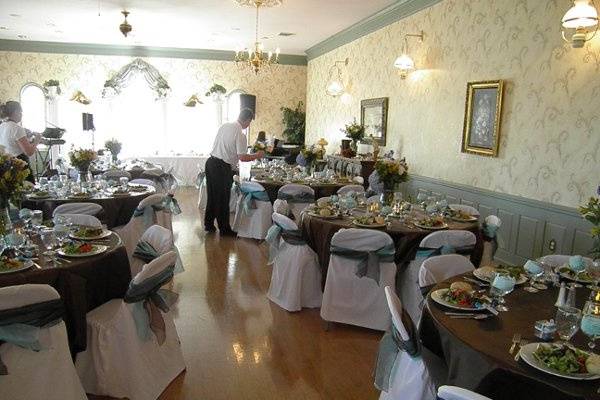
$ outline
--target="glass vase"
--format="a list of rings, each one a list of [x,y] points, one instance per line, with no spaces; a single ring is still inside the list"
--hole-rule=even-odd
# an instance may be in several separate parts
[[[80,183],[87,183],[91,181],[92,179],[89,169],[79,169],[78,171],[78,175],[77,182]]]
[[[352,140],[351,144],[350,146],[352,150],[353,150],[355,154],[359,154],[357,153],[358,147],[358,141],[356,140]]]
[[[9,213],[9,206],[7,200],[0,200],[0,236],[3,236],[10,232],[12,228],[12,224]]]

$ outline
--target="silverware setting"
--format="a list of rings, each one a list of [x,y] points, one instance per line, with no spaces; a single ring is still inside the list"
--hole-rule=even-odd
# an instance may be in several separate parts
[[[453,315],[449,316],[449,318],[454,319],[464,319],[483,320],[491,317],[493,315],[487,314],[476,314],[474,315]]]
[[[472,283],[477,285],[480,287],[488,287],[491,285],[488,283],[482,282],[478,280],[468,277],[466,277],[466,276],[462,279],[470,283]]]
[[[520,358],[520,351],[521,347],[522,347],[528,344],[529,343],[527,340],[521,339],[518,345],[519,349],[518,347],[516,354],[514,358],[515,362],[518,362]]]
[[[517,345],[520,343],[521,339],[521,334],[519,333],[515,333],[513,336],[512,340],[512,344],[510,348],[509,349],[509,354],[511,354],[512,355],[515,350]]]

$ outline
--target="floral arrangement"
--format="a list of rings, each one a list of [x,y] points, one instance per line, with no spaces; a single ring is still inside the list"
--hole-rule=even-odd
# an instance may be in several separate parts
[[[113,138],[111,139],[106,141],[105,144],[105,148],[110,151],[112,155],[115,161],[122,148],[122,143],[117,140],[117,139]]]
[[[52,87],[56,87],[56,94],[60,95],[61,93],[60,85],[58,80],[52,79],[51,79],[44,82],[43,85],[46,88]]]
[[[301,150],[296,159],[297,165],[308,167],[312,166],[313,164],[318,158],[320,154],[320,150],[316,149],[314,145],[309,147],[303,146]]]
[[[408,166],[404,158],[398,161],[392,160],[380,160],[376,162],[375,167],[379,180],[379,182],[382,182],[386,190],[392,190],[396,184],[404,182],[408,180]]]
[[[254,143],[254,144],[252,147],[252,153],[256,153],[260,151],[264,151],[265,152],[267,151],[267,147],[265,143],[258,141]]]
[[[589,199],[588,203],[583,206],[579,207],[579,211],[582,217],[594,225],[591,230],[591,236],[595,239],[595,243],[593,248],[590,254],[596,259],[600,257],[600,200],[598,197],[594,198],[593,197]],[[600,197],[600,186],[598,189],[598,194]]]
[[[365,132],[364,127],[356,122],[356,119],[354,119],[353,123],[350,124],[345,126],[346,127],[340,130],[345,133],[347,138],[351,139],[355,142],[362,140],[364,137]]]
[[[69,152],[69,157],[71,165],[76,168],[80,171],[85,171],[89,170],[91,163],[97,159],[97,154],[94,150],[88,149],[76,149],[78,150],[73,150]]]
[[[0,207],[4,208],[7,207],[10,200],[19,201],[24,188],[25,179],[29,176],[30,172],[27,163],[0,150]]]
[[[208,97],[214,94],[224,94],[227,92],[225,88],[221,85],[219,84],[215,84],[206,92],[205,96]]]

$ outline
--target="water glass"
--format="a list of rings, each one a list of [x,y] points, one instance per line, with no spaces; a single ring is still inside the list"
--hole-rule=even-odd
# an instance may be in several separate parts
[[[15,232],[13,232],[6,235],[5,236],[5,240],[8,247],[13,248],[18,248],[25,244],[26,240],[27,240],[27,236],[23,234]]]
[[[600,337],[600,303],[589,301],[585,305],[582,312],[581,325],[580,324],[581,330],[589,339],[588,346],[590,349],[594,349],[595,345],[595,340]]]
[[[555,319],[558,334],[560,339],[566,342],[570,341],[577,331],[578,331],[581,319],[581,310],[573,307],[564,306],[558,307]]]
[[[530,279],[530,286],[523,289],[531,293],[535,293],[539,290],[547,289],[547,286],[541,283],[536,283],[536,279],[540,277],[544,274],[544,270],[542,266],[537,262],[532,260],[528,260],[524,265],[524,269],[526,273]]]
[[[43,212],[40,210],[33,210],[32,213],[31,222],[35,228],[39,229],[43,222]]]
[[[54,228],[53,228],[55,236],[58,241],[60,246],[62,246],[67,238],[68,238],[70,232],[70,228],[68,226],[60,224],[55,224]]]
[[[428,196],[426,192],[424,190],[420,189],[418,192],[417,198],[417,202],[425,211],[426,205],[427,207],[426,201]]]
[[[130,180],[126,177],[120,177],[119,180],[121,186],[123,190],[127,190],[127,185],[129,181]]]
[[[32,210],[25,208],[24,208],[19,211],[19,217],[24,223],[26,227],[29,227],[29,224],[33,215],[33,214]]]
[[[50,258],[53,266],[56,266],[56,249],[58,245],[57,239],[53,230],[51,229],[45,229],[40,232],[40,236],[43,244],[46,249],[46,251],[42,254]]]
[[[497,309],[500,311],[508,311],[508,307],[505,306],[504,295],[511,293],[514,289],[516,281],[514,277],[509,274],[505,272],[500,272],[495,275],[490,288],[490,296],[494,298],[498,303]]]

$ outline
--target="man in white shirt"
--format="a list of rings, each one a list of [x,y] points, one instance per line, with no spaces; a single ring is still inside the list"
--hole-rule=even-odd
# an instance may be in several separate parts
[[[229,224],[229,205],[231,188],[233,181],[233,170],[237,169],[238,161],[247,162],[262,158],[265,153],[261,151],[255,154],[247,154],[247,138],[243,132],[250,124],[254,117],[253,111],[249,109],[242,109],[237,121],[223,124],[219,129],[215,139],[211,153],[211,157],[207,160],[205,168],[207,189],[207,201],[204,224],[207,232],[215,232],[214,220],[217,219],[220,235],[236,235]]]

